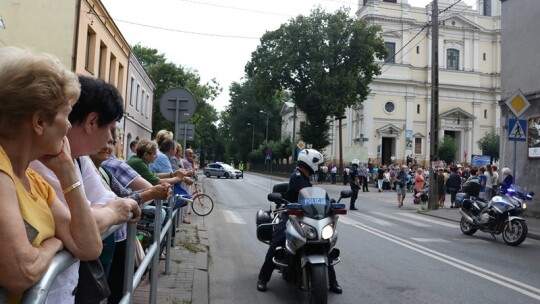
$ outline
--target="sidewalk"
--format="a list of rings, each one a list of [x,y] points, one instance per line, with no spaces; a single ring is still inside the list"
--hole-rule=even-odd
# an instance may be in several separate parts
[[[160,261],[160,271],[158,279],[157,298],[156,303],[191,304],[208,304],[208,248],[209,244],[204,223],[204,217],[194,215],[190,216],[191,224],[181,224],[175,238],[175,246],[171,248],[170,274],[165,275],[165,260]],[[148,273],[134,292],[133,303],[138,304],[145,304],[149,303],[150,290],[149,275]]]

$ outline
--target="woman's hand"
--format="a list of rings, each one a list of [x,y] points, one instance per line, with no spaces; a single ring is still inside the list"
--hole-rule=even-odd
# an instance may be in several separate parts
[[[48,155],[42,156],[39,160],[46,166],[56,174],[63,172],[66,168],[70,168],[74,167],[73,159],[72,159],[70,146],[67,137],[62,138],[62,147],[60,152],[56,155]]]
[[[172,193],[172,187],[167,183],[164,183],[156,185],[149,189],[150,190],[152,195],[151,196],[153,199],[164,200],[168,198]]]

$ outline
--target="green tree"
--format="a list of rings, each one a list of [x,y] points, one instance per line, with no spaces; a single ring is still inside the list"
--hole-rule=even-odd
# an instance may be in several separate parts
[[[252,142],[255,149],[266,140],[266,121],[268,112],[268,136],[269,140],[280,138],[281,118],[279,113],[284,100],[286,97],[281,94],[276,94],[269,103],[262,103],[258,101],[254,94],[252,83],[249,79],[241,83],[234,82],[229,86],[230,96],[229,104],[221,116],[219,129],[224,131],[223,138],[226,138],[226,149],[228,158],[233,158],[237,161],[241,160],[246,161],[255,161],[249,157],[252,150]]]
[[[217,142],[219,139],[217,128],[214,123],[217,121],[218,115],[216,110],[209,102],[215,99],[222,90],[214,79],[202,85],[200,77],[196,71],[167,61],[165,55],[158,52],[158,50],[139,45],[135,45],[132,49],[135,56],[139,61],[155,85],[154,96],[152,129],[153,127],[153,137],[161,129],[175,130],[174,124],[168,121],[161,115],[159,105],[160,98],[167,90],[177,87],[182,87],[191,91],[195,97],[197,103],[196,112],[187,123],[195,125],[195,133],[194,140],[188,143],[188,147],[201,151],[201,161],[204,163],[206,159],[206,154],[210,153],[214,158],[220,146]]]
[[[456,153],[458,149],[457,143],[456,143],[455,139],[447,135],[442,138],[439,145],[438,155],[439,159],[445,161],[447,164],[455,161]]]
[[[482,152],[483,155],[490,155],[493,161],[497,161],[499,158],[500,154],[499,150],[500,144],[500,135],[496,133],[494,129],[493,128],[490,132],[486,133],[486,135],[478,141],[477,142],[478,146]]]
[[[276,91],[288,91],[297,107],[306,114],[306,125],[301,131],[301,137],[316,149],[321,149],[329,145],[329,117],[340,117],[345,113],[345,109],[365,100],[369,92],[369,85],[373,78],[381,73],[375,58],[383,59],[387,54],[383,40],[380,35],[381,28],[377,26],[370,26],[361,20],[349,17],[348,10],[342,9],[333,14],[326,13],[319,7],[312,11],[310,16],[298,16],[274,31],[267,32],[261,39],[261,43],[253,53],[251,60],[246,66],[246,74],[252,78],[256,97],[259,101],[270,102]]]

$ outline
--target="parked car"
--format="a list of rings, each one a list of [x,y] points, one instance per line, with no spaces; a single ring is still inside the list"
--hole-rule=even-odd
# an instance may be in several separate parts
[[[237,179],[242,175],[240,170],[237,170],[230,166],[230,165],[222,163],[209,163],[204,169],[204,175],[207,177],[215,176],[219,178],[221,177],[230,178],[237,178]],[[240,174],[237,173],[237,171],[240,171]]]
[[[242,178],[243,178],[243,172],[241,170],[234,168],[233,168],[236,173],[236,177],[237,179]]]

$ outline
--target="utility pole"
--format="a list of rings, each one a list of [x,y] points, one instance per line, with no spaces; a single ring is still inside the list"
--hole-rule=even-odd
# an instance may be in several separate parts
[[[338,120],[338,127],[339,145],[339,169],[342,170],[343,170],[343,151],[342,146],[343,148],[342,139],[342,120],[346,118],[346,116],[341,116],[334,119],[337,120]]]
[[[296,121],[297,109],[296,105],[294,105],[293,116],[292,136],[292,151],[291,164],[294,164],[296,155],[296,142],[295,138],[296,126]]]
[[[437,0],[432,0],[432,15],[431,19],[432,25],[432,52],[431,57],[432,61],[431,90],[431,108],[430,141],[430,157],[428,166],[429,170],[429,199],[428,206],[429,210],[434,210],[438,209],[438,195],[436,181],[437,177],[432,165],[438,160],[438,151],[439,141],[438,137],[439,115],[439,78],[438,61],[439,57],[438,46],[439,32],[438,15],[439,13]]]

